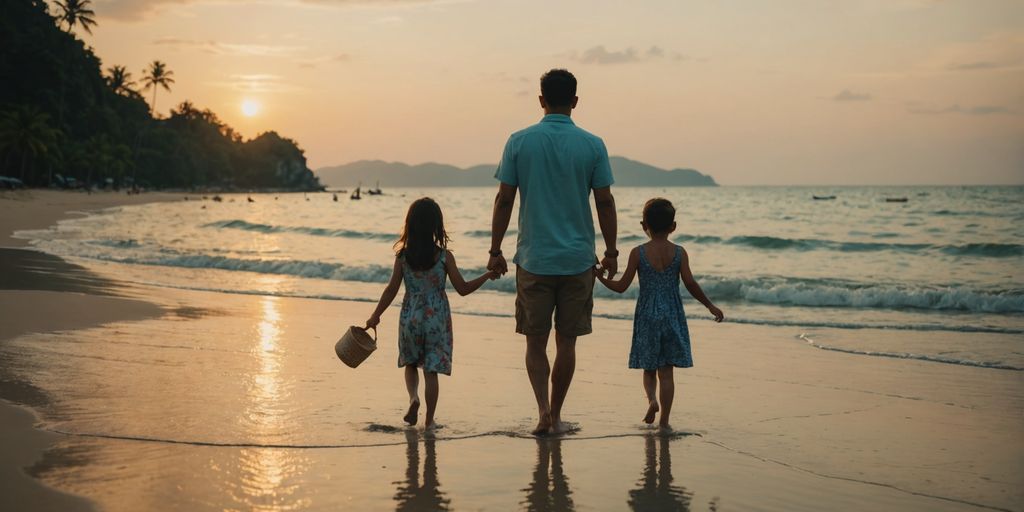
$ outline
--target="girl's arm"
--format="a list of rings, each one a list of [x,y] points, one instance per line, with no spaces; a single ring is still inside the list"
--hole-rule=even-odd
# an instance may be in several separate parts
[[[447,250],[446,259],[446,272],[455,290],[462,296],[469,295],[481,287],[483,283],[489,279],[494,279],[500,275],[496,270],[490,270],[482,275],[468,282],[465,281],[459,269],[452,253]]]
[[[690,269],[687,252],[683,248],[680,270],[681,277],[685,287],[691,295],[705,306],[714,317],[716,322],[721,322],[724,318],[724,313],[710,301],[694,278]]]
[[[402,283],[403,275],[403,269],[400,257],[396,257],[392,275],[390,280],[382,295],[374,312],[366,322],[366,328],[374,328],[380,323],[380,317],[383,313],[393,302]]]
[[[623,293],[629,288],[635,276],[639,262],[639,248],[633,248],[630,253],[627,265],[619,280],[612,280],[604,276],[603,272],[597,275],[598,280],[609,289],[618,293]]]

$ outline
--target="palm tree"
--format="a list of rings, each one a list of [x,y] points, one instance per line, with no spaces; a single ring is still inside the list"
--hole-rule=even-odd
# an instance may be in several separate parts
[[[87,33],[91,34],[91,27],[96,25],[95,16],[95,12],[90,8],[91,0],[57,0],[56,4],[60,11],[57,17],[58,27],[66,23],[68,33],[71,33],[75,26],[81,26]],[[58,107],[58,125],[64,127],[65,76],[62,73],[60,83],[60,93]]]
[[[54,146],[60,133],[49,125],[49,116],[31,104],[3,113],[0,117],[0,153],[7,153],[8,157],[17,153],[21,158],[20,172],[21,181],[25,181],[34,158],[47,155]]]
[[[142,80],[145,91],[153,87],[153,99],[152,110],[155,116],[156,108],[156,96],[157,90],[161,85],[165,90],[170,91],[170,84],[174,84],[173,71],[167,69],[166,64],[158,60],[154,60],[150,65],[149,69],[145,70]]]
[[[90,8],[91,0],[63,0],[57,2],[57,6],[61,11],[58,18],[60,24],[67,24],[67,28],[69,32],[77,25],[81,26],[85,31],[91,35],[91,27],[96,25],[95,17],[95,12]]]
[[[94,177],[101,182],[106,178],[112,178],[119,187],[124,177],[124,172],[131,161],[131,151],[126,145],[112,141],[108,134],[103,133],[98,135],[93,135],[86,143],[85,155],[87,174],[86,184],[91,185]]]
[[[109,68],[106,81],[111,90],[117,94],[124,94],[135,91],[131,88],[136,84],[131,78],[131,73],[127,71],[125,67],[116,65]]]

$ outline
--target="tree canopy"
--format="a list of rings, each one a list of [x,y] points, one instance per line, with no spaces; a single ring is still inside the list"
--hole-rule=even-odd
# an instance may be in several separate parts
[[[137,83],[125,66],[111,65],[104,76],[101,60],[74,32],[77,27],[88,33],[96,23],[89,0],[61,0],[52,13],[44,0],[0,0],[0,103],[0,174],[22,178],[28,185],[51,185],[69,177],[87,185],[111,181],[118,186],[133,184],[154,188],[283,188],[314,191],[322,187],[307,166],[304,153],[294,141],[270,131],[247,141],[209,110],[198,108],[188,101],[172,109],[168,117],[155,117],[137,85],[169,90],[174,81],[170,64],[155,60],[143,71]]]

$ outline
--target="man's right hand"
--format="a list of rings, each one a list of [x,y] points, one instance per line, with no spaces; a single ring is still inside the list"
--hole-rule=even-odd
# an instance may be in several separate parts
[[[490,256],[487,265],[487,270],[496,272],[500,275],[504,275],[508,270],[506,261],[503,255],[499,255],[495,256]]]

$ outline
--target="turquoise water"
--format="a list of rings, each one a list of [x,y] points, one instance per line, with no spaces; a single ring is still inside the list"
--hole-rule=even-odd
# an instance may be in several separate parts
[[[795,336],[814,329],[836,329],[850,332],[835,349],[928,358],[946,362],[1016,368],[1024,318],[1024,187],[908,187],[762,188],[724,187],[659,189],[623,188],[615,190],[619,213],[619,243],[623,252],[645,240],[639,223],[642,204],[651,197],[664,196],[677,204],[679,229],[671,237],[689,250],[693,271],[708,295],[724,309],[729,321],[792,327]],[[130,281],[171,287],[239,293],[375,301],[391,272],[392,248],[410,201],[425,194],[434,197],[444,210],[453,250],[465,274],[479,274],[486,260],[493,189],[396,189],[355,202],[342,193],[335,202],[331,194],[290,194],[228,195],[222,203],[203,199],[120,208],[64,222],[55,229],[21,233],[42,250],[108,268]],[[946,358],[947,350],[909,350],[892,337],[892,345],[865,349],[855,332],[867,329],[996,336],[999,348],[971,356],[970,349]],[[464,313],[511,316],[514,280],[511,275],[486,285],[468,304],[455,308]],[[595,315],[631,319],[636,283],[621,297],[598,286]],[[691,300],[685,303],[691,318],[709,318],[702,306]],[[514,252],[515,220],[503,248]],[[271,288],[261,276],[278,276]],[[835,200],[813,200],[814,196],[836,196]],[[907,198],[907,202],[886,202],[893,197]],[[965,335],[957,343],[971,343]]]

